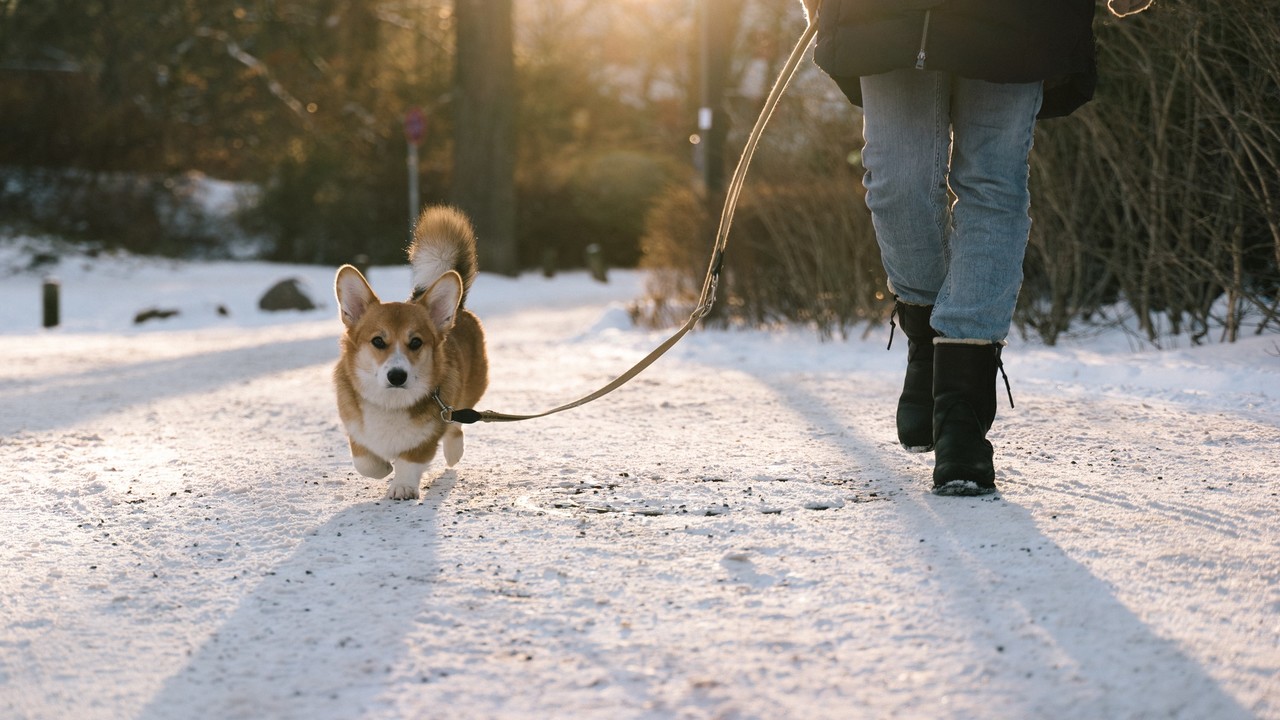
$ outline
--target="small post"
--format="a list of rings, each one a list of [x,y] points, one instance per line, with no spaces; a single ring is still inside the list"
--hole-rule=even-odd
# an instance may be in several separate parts
[[[586,261],[591,274],[594,279],[602,283],[608,283],[607,272],[607,265],[601,245],[593,243],[586,247],[585,251]]]
[[[541,263],[543,276],[547,278],[551,278],[555,276],[558,265],[558,253],[555,247],[548,247],[543,250]]]
[[[60,322],[60,283],[54,277],[46,277],[42,284],[42,306],[43,328],[51,328],[58,326]]]

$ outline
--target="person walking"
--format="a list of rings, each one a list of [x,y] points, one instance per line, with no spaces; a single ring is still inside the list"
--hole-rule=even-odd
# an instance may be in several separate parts
[[[865,194],[898,320],[909,345],[906,374],[896,413],[898,441],[911,452],[934,451],[933,492],[940,495],[979,495],[995,492],[994,451],[987,436],[996,415],[996,378],[1023,278],[1022,266],[1030,230],[1029,158],[1036,120],[1065,116],[1092,98],[1097,76],[1092,27],[1094,0],[803,0],[810,23],[817,22],[815,62],[864,113]],[[1144,9],[1151,0],[1111,0],[1112,10],[1119,16]]]

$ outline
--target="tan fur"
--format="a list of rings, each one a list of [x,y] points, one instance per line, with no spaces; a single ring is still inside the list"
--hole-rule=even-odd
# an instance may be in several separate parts
[[[461,306],[475,269],[475,238],[466,217],[453,208],[428,208],[421,216],[409,254],[414,266],[415,295],[407,302],[381,302],[358,270],[349,265],[340,268],[335,279],[335,292],[346,331],[341,340],[341,355],[333,373],[339,414],[346,429],[355,468],[367,477],[382,478],[395,471],[386,494],[391,499],[418,498],[421,477],[443,439],[446,459],[450,467],[462,457],[462,427],[444,423],[432,394],[436,388],[443,403],[457,409],[475,407],[488,385],[488,364],[480,319]],[[429,271],[438,277],[422,277],[422,271],[432,266],[421,258],[448,260]]]

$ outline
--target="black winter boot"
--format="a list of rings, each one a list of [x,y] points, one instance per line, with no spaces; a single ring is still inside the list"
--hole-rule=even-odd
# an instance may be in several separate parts
[[[933,385],[933,435],[935,447],[935,466],[933,474],[933,493],[940,495],[981,495],[995,492],[993,457],[993,447],[986,437],[996,415],[996,374],[1001,365],[1001,346],[997,344],[960,342],[943,340],[935,345]]]
[[[933,414],[934,338],[938,336],[929,323],[933,306],[914,305],[896,301],[894,310],[902,329],[908,340],[907,366],[903,388],[897,405],[896,420],[898,438],[903,447],[910,452],[926,452],[934,447]]]

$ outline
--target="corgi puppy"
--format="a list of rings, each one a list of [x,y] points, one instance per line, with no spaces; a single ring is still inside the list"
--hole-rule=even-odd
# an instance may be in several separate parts
[[[337,270],[335,292],[345,330],[334,378],[339,414],[347,432],[354,469],[367,477],[383,479],[395,469],[385,497],[397,500],[418,498],[421,478],[442,440],[447,466],[456,465],[464,450],[462,427],[444,420],[445,409],[475,407],[488,385],[488,367],[483,330],[479,319],[463,306],[476,273],[475,235],[469,220],[455,208],[435,207],[426,209],[418,220],[408,252],[413,289],[407,302],[381,302],[358,269],[348,264]]]

